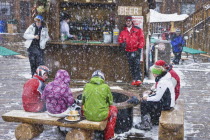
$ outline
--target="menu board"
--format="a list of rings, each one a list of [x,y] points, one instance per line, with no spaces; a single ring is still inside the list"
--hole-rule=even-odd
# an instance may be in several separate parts
[[[132,20],[134,24],[134,26],[136,26],[142,29],[143,31],[143,16],[132,16]]]

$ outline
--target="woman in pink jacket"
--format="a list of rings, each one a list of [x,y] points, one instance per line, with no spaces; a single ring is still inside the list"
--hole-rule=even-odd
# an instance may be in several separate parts
[[[67,71],[62,69],[57,71],[54,81],[51,82],[46,86],[42,95],[42,99],[46,101],[46,107],[48,112],[52,114],[59,114],[65,112],[68,108],[69,107],[74,103],[74,99],[72,95],[72,93],[69,87],[70,83],[70,77]]]

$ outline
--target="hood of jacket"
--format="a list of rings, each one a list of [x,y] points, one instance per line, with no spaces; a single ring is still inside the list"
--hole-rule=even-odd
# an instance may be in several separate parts
[[[90,79],[90,83],[95,84],[99,84],[97,85],[104,84],[104,80],[102,78],[95,76],[97,77],[94,77]]]
[[[65,84],[70,85],[70,77],[67,71],[65,70],[61,70],[63,69],[59,70],[58,70],[55,76],[55,78],[53,82],[55,83],[53,84]]]

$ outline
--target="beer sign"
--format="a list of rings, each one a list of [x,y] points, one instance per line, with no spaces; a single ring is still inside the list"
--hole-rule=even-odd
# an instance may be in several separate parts
[[[126,15],[141,16],[142,14],[142,7],[134,6],[118,6],[118,15]]]

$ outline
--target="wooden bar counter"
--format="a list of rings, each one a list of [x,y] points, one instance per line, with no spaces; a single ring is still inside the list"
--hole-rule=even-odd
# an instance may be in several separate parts
[[[54,78],[56,72],[60,69],[64,69],[68,71],[70,75],[72,80],[90,80],[92,73],[96,70],[102,70],[105,74],[106,81],[111,81],[115,82],[119,80],[123,82],[131,82],[131,75],[129,71],[128,63],[125,51],[121,48],[120,48],[119,44],[107,44],[94,42],[92,41],[79,43],[79,40],[76,44],[74,41],[51,41],[46,45],[45,54],[45,64],[52,70],[52,74],[49,78]]]

